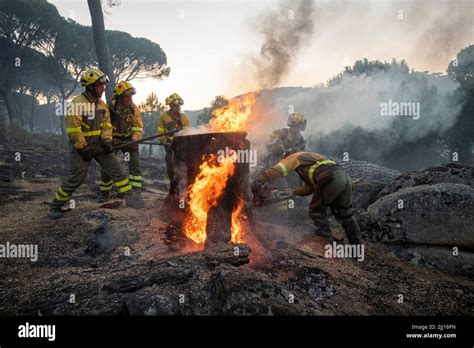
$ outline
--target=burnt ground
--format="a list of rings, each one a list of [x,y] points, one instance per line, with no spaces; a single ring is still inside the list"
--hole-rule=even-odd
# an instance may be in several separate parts
[[[38,244],[39,258],[37,262],[21,259],[1,259],[0,311],[1,315],[90,314],[146,314],[205,314],[372,315],[473,315],[474,280],[401,260],[376,243],[366,243],[365,261],[313,258],[295,250],[294,246],[313,234],[309,220],[294,227],[276,222],[274,217],[282,214],[278,205],[250,210],[256,223],[250,232],[248,249],[245,245],[233,246],[203,252],[170,247],[166,237],[170,227],[160,215],[160,207],[165,198],[166,186],[164,164],[152,159],[143,159],[144,176],[147,189],[143,194],[147,208],[138,211],[127,207],[118,199],[107,209],[95,201],[99,166],[91,166],[88,181],[75,194],[76,208],[69,211],[61,221],[49,221],[46,217],[48,207],[45,202],[50,200],[67,169],[67,153],[58,151],[2,148],[0,159],[0,188],[1,222],[0,243]],[[334,235],[343,236],[340,226],[333,221]],[[19,150],[23,156],[21,162],[15,162],[13,156]],[[405,300],[399,304],[400,293]]]

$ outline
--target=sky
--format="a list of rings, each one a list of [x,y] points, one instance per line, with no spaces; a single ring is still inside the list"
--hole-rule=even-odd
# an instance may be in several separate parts
[[[241,0],[197,1],[118,0],[120,6],[108,7],[108,1],[103,0],[106,29],[125,31],[136,37],[144,37],[158,43],[166,53],[171,72],[169,77],[160,81],[149,79],[131,81],[137,88],[136,102],[143,101],[150,92],[155,92],[161,101],[174,92],[180,94],[185,102],[184,108],[190,110],[207,106],[216,95],[234,96],[252,90],[262,88],[255,77],[255,67],[253,63],[260,54],[260,48],[268,29],[261,26],[280,8],[280,1],[274,0],[245,1]],[[407,1],[395,0],[315,0],[314,29],[298,47],[289,69],[277,86],[312,86],[323,83],[349,65],[362,58],[385,60],[406,59],[410,67],[418,71],[445,72],[447,66],[461,48],[474,43],[474,0],[413,0]],[[92,25],[86,0],[49,0],[55,5],[62,16],[71,18],[83,25]],[[304,15],[296,12],[293,17],[296,21]],[[293,5],[288,2],[283,13]]]

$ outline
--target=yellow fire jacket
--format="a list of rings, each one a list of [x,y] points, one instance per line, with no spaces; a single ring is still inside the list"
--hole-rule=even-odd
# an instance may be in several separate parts
[[[120,104],[117,100],[114,99],[108,103],[111,115],[111,122],[114,129],[113,132],[113,137],[122,140],[130,140],[137,141],[142,139],[143,129],[143,123],[140,112],[139,108],[134,104],[129,107],[125,107]]]
[[[92,145],[101,139],[105,139],[112,140],[112,127],[109,110],[105,102],[100,99],[93,103],[84,92],[72,100],[68,105],[65,118],[66,132],[70,140],[76,149],[81,149],[88,145]]]
[[[328,159],[321,154],[310,152],[297,152],[283,159],[275,166],[266,170],[261,178],[265,182],[271,181],[287,175],[293,170],[297,172],[303,181],[303,186],[297,188],[294,193],[297,195],[304,196],[308,195],[314,192],[315,185],[313,175],[317,168],[322,165],[332,165],[337,164],[333,161]]]
[[[169,111],[165,111],[160,115],[158,123],[157,132],[160,133],[170,131],[174,129],[182,130],[184,128],[189,128],[190,124],[188,116],[183,113],[180,113],[179,117],[174,117],[169,114]],[[165,142],[171,142],[173,138],[173,135],[164,136],[159,138],[160,142],[164,143]]]

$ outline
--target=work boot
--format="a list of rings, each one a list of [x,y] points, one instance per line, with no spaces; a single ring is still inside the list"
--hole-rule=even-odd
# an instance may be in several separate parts
[[[334,237],[331,231],[330,224],[325,214],[318,215],[320,214],[313,216],[313,221],[315,228],[315,235],[323,238],[327,240],[331,243],[334,241]]]
[[[319,238],[324,239],[331,243],[334,241],[334,237],[331,231],[319,228],[317,228],[315,232],[316,237],[321,237]]]
[[[125,198],[126,206],[129,207],[136,209],[140,209],[145,207],[144,201],[143,200],[140,195],[134,193],[130,193],[130,194],[125,195]]]
[[[97,201],[99,203],[104,203],[108,201],[109,199],[109,191],[101,191],[99,194]]]
[[[54,206],[53,204],[50,208],[48,215],[48,218],[52,220],[54,220],[62,218],[64,214],[62,213],[61,208],[60,206]]]
[[[355,217],[351,216],[350,218],[342,220],[341,222],[345,231],[345,232],[350,244],[361,244],[361,231],[357,221]]]

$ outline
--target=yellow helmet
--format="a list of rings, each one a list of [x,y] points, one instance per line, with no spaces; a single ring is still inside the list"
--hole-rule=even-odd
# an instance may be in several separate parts
[[[303,125],[305,129],[306,127],[307,120],[303,117],[305,116],[300,112],[296,112],[291,114],[290,114],[288,119],[287,124],[289,127],[295,127],[293,126]]]
[[[176,104],[179,105],[183,105],[184,103],[183,99],[176,93],[173,93],[173,94],[168,97],[167,97],[165,101],[166,105]]]
[[[96,68],[90,68],[85,71],[81,77],[81,78],[80,82],[82,87],[92,85],[96,83],[102,83],[107,84],[110,82],[107,76],[100,70]]]
[[[136,90],[129,81],[121,81],[115,86],[114,91],[115,96],[119,96],[123,94],[127,94],[132,95],[136,94]]]

